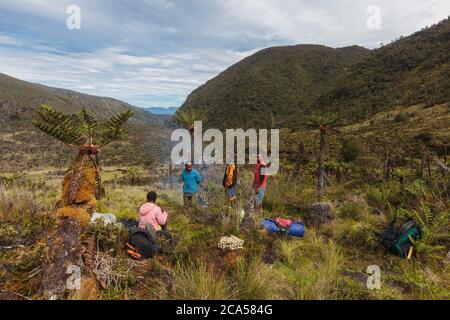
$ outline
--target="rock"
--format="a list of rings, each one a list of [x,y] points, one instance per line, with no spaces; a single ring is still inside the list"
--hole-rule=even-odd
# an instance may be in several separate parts
[[[103,220],[103,222],[105,226],[109,224],[115,224],[117,219],[115,215],[108,213],[109,214],[94,213],[91,218],[91,223],[96,223],[97,220]]]
[[[327,224],[331,222],[334,218],[332,211],[331,205],[328,203],[313,203],[308,206],[308,220],[309,224],[315,227],[317,227],[323,224]]]

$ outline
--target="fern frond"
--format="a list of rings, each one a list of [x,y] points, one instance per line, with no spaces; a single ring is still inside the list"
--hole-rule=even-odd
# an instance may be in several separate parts
[[[55,110],[51,106],[47,105],[41,105],[37,112],[42,121],[33,120],[32,122],[35,127],[47,134],[64,143],[72,146],[77,147],[83,143],[83,138],[81,132],[78,127],[74,125],[71,117]]]
[[[175,123],[180,126],[182,126],[190,130],[193,130],[195,121],[200,121],[205,122],[207,121],[207,117],[206,113],[202,110],[190,109],[178,109],[176,113],[174,114],[172,118]]]
[[[422,213],[423,213],[424,220],[427,226],[431,225],[433,220],[434,220],[434,215],[432,211],[428,206],[423,204],[421,208]]]
[[[313,114],[308,117],[307,116],[306,123],[307,127],[312,128],[310,129],[326,128],[326,131],[331,131],[336,130],[336,124],[337,126],[340,119],[338,114],[332,113],[328,113],[330,114]]]
[[[125,131],[122,127],[129,119],[134,113],[133,110],[126,110],[128,111],[121,112],[115,115],[106,123],[105,128],[101,135],[100,142],[100,146],[102,147],[120,138],[124,135]]]
[[[86,136],[86,137],[89,141],[88,142],[92,144],[93,137],[95,130],[97,127],[97,121],[94,115],[90,112],[84,109],[83,108],[79,114],[78,113],[78,118],[82,125],[81,130]]]

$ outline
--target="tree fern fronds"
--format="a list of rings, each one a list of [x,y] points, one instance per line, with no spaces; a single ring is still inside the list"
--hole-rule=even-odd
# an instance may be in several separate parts
[[[70,132],[65,131],[58,126],[54,126],[50,124],[46,123],[39,122],[34,120],[32,123],[35,127],[47,134],[62,142],[66,144],[74,147],[78,147],[82,143],[82,139],[77,133],[72,131]]]
[[[85,144],[94,145],[94,135],[98,125],[96,117],[90,112],[84,109],[77,115],[68,115],[57,111],[48,105],[41,105],[37,112],[41,120],[34,120],[32,124],[40,130],[66,144],[80,148]],[[128,110],[115,115],[105,123],[105,129],[101,132],[99,141],[100,143],[99,147],[105,146],[115,140],[119,139],[125,132],[122,127],[129,119],[133,114],[133,110]]]
[[[102,147],[120,138],[125,132],[121,127],[125,124],[134,113],[132,110],[126,110],[128,111],[121,112],[113,116],[105,125],[106,129],[102,132],[100,140],[100,146]]]
[[[340,119],[339,115],[334,113],[329,113],[331,114],[315,114],[311,115],[306,119],[306,123],[307,127],[314,129],[318,129],[322,132],[324,133],[329,132],[339,132],[339,131],[336,126],[337,126]]]
[[[70,116],[65,114],[61,112],[56,111],[54,108],[49,105],[46,104],[42,104],[36,111],[43,121],[50,123],[60,123],[67,120],[71,121],[72,120]]]
[[[186,128],[189,130],[193,130],[194,128],[194,122],[197,121],[201,121],[205,122],[207,120],[207,116],[205,112],[203,110],[185,109],[178,109],[176,113],[174,114],[172,118],[174,122],[178,125]]]
[[[71,117],[55,110],[49,105],[41,105],[37,112],[42,121],[32,121],[33,125],[45,133],[59,140],[64,143],[74,146],[77,146],[83,143],[83,138],[81,132],[78,127],[74,125],[73,121]]]
[[[97,127],[97,121],[94,115],[90,112],[84,109],[83,108],[79,114],[78,113],[78,118],[81,123],[81,131],[85,134],[88,141],[88,143],[93,143],[93,139],[94,133]]]

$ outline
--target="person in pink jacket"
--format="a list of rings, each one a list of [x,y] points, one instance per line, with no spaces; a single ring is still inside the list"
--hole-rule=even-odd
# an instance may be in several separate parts
[[[157,194],[152,191],[147,194],[147,203],[141,206],[139,212],[140,216],[139,223],[139,228],[145,230],[147,224],[151,224],[154,227],[155,231],[166,229],[168,215],[167,211],[161,208],[155,204],[157,198]]]

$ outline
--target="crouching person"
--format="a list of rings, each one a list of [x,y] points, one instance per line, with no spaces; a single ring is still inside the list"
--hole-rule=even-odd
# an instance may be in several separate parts
[[[139,221],[139,225],[137,229],[130,232],[129,238],[127,244],[127,252],[133,257],[139,260],[153,258],[158,251],[159,237],[160,235],[164,235],[168,240],[170,236],[166,230],[167,224],[168,214],[166,210],[162,209],[156,204],[157,195],[154,191],[147,193],[147,203],[141,206],[139,213],[140,216]]]
[[[143,204],[139,211],[140,216],[139,223],[139,228],[145,230],[149,227],[146,226],[149,225],[156,231],[165,230],[167,225],[168,214],[166,210],[163,209],[156,205],[157,195],[155,192],[152,191],[147,194],[147,203]]]

